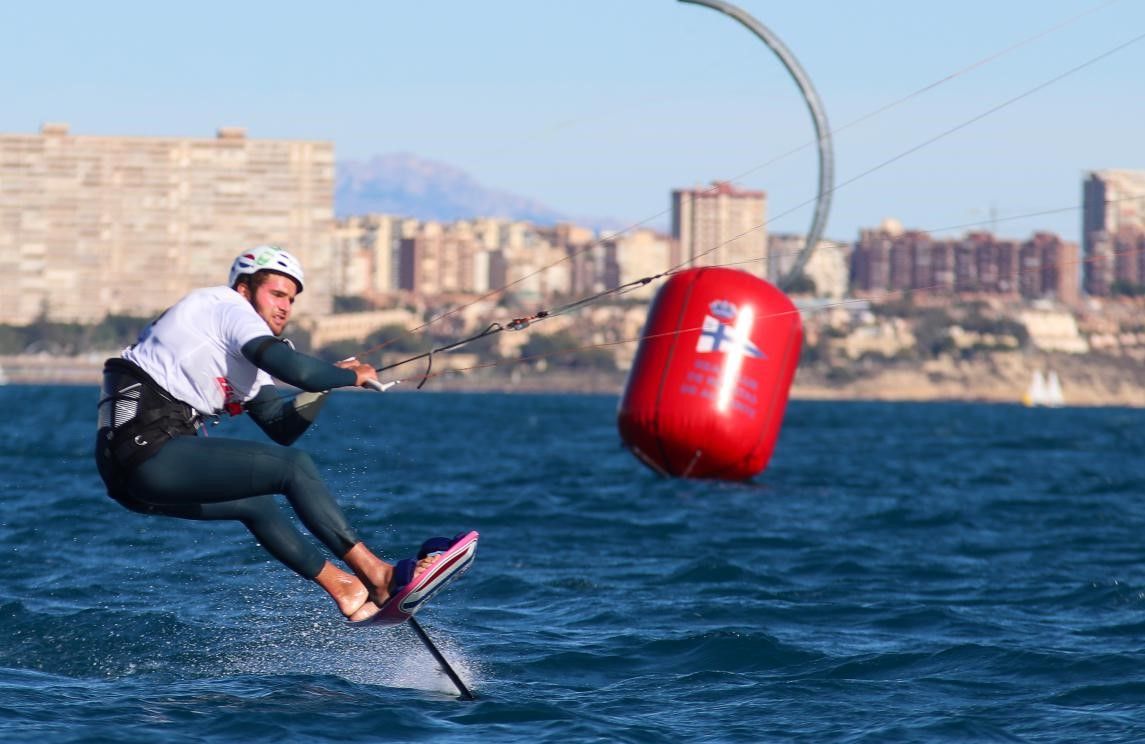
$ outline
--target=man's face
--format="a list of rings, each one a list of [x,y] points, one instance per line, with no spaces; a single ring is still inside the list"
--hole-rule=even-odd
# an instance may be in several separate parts
[[[252,294],[246,284],[239,284],[238,290],[252,305],[260,317],[264,319],[275,336],[281,336],[290,317],[297,292],[297,286],[293,279],[281,274],[271,273],[268,279],[262,283]]]

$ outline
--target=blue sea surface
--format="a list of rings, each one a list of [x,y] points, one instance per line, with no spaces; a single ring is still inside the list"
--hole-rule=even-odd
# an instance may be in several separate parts
[[[146,517],[126,511],[105,496],[90,457],[97,395],[94,387],[0,387],[0,618],[0,741],[13,742],[447,741],[452,742],[1138,742],[1145,734],[1145,411],[1122,409],[1030,409],[997,405],[793,402],[769,470],[747,485],[660,479],[621,448],[615,426],[616,399],[610,396],[339,392],[299,445],[311,453],[363,538],[389,559],[405,558],[426,536],[476,528],[483,534],[475,567],[417,616],[479,698],[463,702],[409,628],[349,628],[322,592],[270,559],[240,525]],[[237,418],[211,430],[211,436],[262,437],[249,421]]]

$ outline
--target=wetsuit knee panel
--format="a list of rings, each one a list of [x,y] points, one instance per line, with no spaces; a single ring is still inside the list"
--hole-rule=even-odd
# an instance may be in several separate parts
[[[320,475],[312,458],[308,453],[304,451],[287,448],[288,460],[295,475],[299,475],[313,479],[319,479]]]

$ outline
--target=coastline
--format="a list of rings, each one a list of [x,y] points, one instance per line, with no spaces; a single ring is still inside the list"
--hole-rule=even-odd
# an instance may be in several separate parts
[[[1145,407],[1145,375],[1141,375],[1143,361],[1122,356],[998,352],[968,360],[937,359],[924,362],[859,360],[841,372],[812,366],[799,368],[790,393],[791,400],[918,402],[951,401],[1020,404],[1034,371],[1055,370],[1061,379],[1066,406],[1091,407]],[[626,373],[595,370],[550,370],[541,372],[520,364],[508,375],[496,375],[482,369],[470,374],[447,374],[429,379],[424,390],[432,392],[568,393],[621,395],[625,383]],[[0,366],[10,385],[98,385],[104,360],[114,352],[67,357],[44,354],[0,356]],[[412,374],[395,392],[413,392],[419,380]]]

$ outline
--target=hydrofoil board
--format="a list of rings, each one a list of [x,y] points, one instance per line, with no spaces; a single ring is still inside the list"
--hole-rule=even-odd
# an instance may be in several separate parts
[[[438,538],[427,541],[419,553],[418,560],[439,551],[434,549],[434,541],[444,541],[448,546],[440,545],[441,550],[437,559],[430,567],[393,592],[377,613],[366,619],[351,624],[355,626],[387,626],[396,625],[410,619],[438,593],[468,570],[474,561],[479,535],[475,530],[458,535],[451,541]]]

